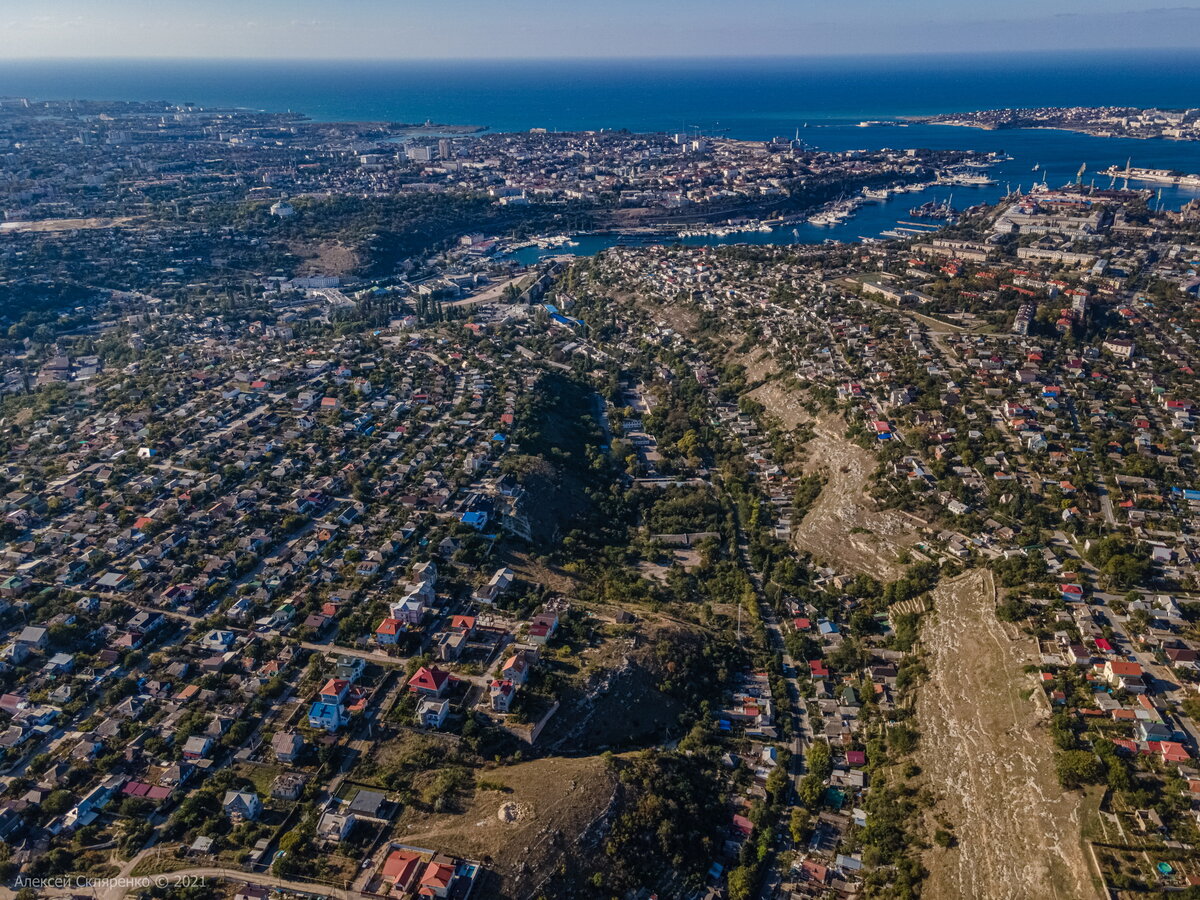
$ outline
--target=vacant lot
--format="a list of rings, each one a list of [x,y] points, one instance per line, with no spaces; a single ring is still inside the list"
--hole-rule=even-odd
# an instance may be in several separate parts
[[[577,846],[581,836],[609,809],[617,784],[600,757],[542,759],[480,772],[479,778],[484,784],[502,789],[477,789],[458,814],[424,814],[411,809],[404,811],[392,838],[411,845],[428,847],[482,861],[501,877],[503,897],[528,897],[562,859],[579,859],[587,854]]]
[[[820,561],[828,561],[851,571],[865,573],[884,580],[895,579],[900,573],[897,555],[915,542],[915,534],[909,521],[895,511],[880,511],[865,492],[877,462],[874,454],[844,438],[845,425],[839,416],[827,415],[814,423],[815,437],[807,443],[806,474],[821,473],[825,479],[825,484],[817,500],[793,532],[794,544]]]
[[[554,591],[569,595],[576,591],[580,583],[578,576],[558,566],[550,565],[538,560],[529,552],[515,545],[501,545],[501,555],[497,557],[496,565],[510,567],[520,579],[528,582],[544,584]]]
[[[296,242],[289,246],[290,251],[303,259],[297,273],[303,275],[342,275],[353,271],[361,263],[358,255],[351,249],[337,242]]]
[[[653,561],[641,561],[636,567],[639,573],[646,578],[655,580],[661,583],[666,583],[672,566],[677,565],[688,571],[697,567],[701,561],[701,556],[699,552],[691,549],[669,549],[663,551],[661,555]]]
[[[1052,745],[1043,724],[1050,713],[1036,693],[1030,700],[1021,697],[1035,682],[1021,670],[1036,657],[1032,640],[1011,638],[994,615],[994,586],[989,572],[974,571],[942,585],[934,594],[934,613],[922,627],[922,643],[928,652],[930,677],[919,693],[918,711],[921,740],[919,759],[928,785],[939,799],[936,814],[951,824],[959,844],[950,850],[933,848],[924,859],[930,873],[922,895],[927,900],[970,897],[976,900],[1026,900],[1030,898],[1096,898],[1080,834],[1080,795],[1063,792],[1055,777]]]

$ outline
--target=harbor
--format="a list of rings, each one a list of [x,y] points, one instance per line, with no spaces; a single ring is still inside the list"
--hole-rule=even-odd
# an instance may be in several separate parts
[[[1142,182],[1191,189],[1200,190],[1200,174],[1189,174],[1167,169],[1156,169],[1132,167],[1128,160],[1125,167],[1111,166],[1103,171],[1102,175],[1121,182]]]
[[[912,211],[948,201],[957,211],[997,201],[1009,193],[1029,190],[1036,184],[1060,185],[1079,180],[1099,190],[1120,187],[1142,178],[1157,187],[1154,204],[1176,209],[1200,194],[1200,174],[1180,175],[1175,166],[1189,164],[1175,144],[1150,145],[1141,141],[1046,130],[1015,130],[1002,133],[1003,147],[988,147],[982,142],[999,140],[995,133],[914,124],[904,128],[859,128],[857,123],[828,123],[806,129],[807,140],[824,149],[851,152],[867,147],[889,147],[899,144],[947,149],[971,149],[992,154],[989,167],[962,166],[948,177],[909,184],[893,184],[862,189],[853,197],[845,196],[799,217],[767,219],[761,222],[721,223],[623,233],[609,232],[571,235],[574,246],[512,248],[503,256],[528,265],[555,254],[592,255],[610,246],[677,242],[689,246],[813,244],[905,238],[934,231],[947,220],[920,217]],[[1139,168],[1126,162],[1136,150],[1134,158],[1156,165]]]

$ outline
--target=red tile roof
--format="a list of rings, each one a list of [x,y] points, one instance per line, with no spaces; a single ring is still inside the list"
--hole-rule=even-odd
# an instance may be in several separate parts
[[[420,855],[411,851],[394,850],[388,857],[382,868],[382,876],[393,880],[395,884],[405,887],[411,882],[421,861]]]
[[[450,864],[430,862],[423,874],[420,883],[422,887],[447,888],[455,876],[455,867]]]
[[[439,691],[449,678],[449,673],[437,668],[421,667],[411,678],[409,684],[410,690],[426,690]]]

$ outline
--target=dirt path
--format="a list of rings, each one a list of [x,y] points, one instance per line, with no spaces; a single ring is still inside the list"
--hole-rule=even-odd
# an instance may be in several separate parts
[[[989,572],[977,570],[945,583],[934,594],[935,614],[923,625],[922,642],[929,655],[930,677],[919,693],[918,712],[921,734],[920,765],[939,802],[937,812],[951,823],[959,845],[949,850],[932,849],[924,859],[930,873],[921,896],[929,900],[970,897],[974,900],[1028,900],[1032,898],[1097,898],[1080,835],[1080,795],[1062,792],[1054,772],[1053,752],[1048,733],[1039,726],[1049,715],[1046,705],[1020,695],[1035,683],[1021,669],[1035,659],[1032,640],[1012,640],[994,615],[994,585]]]
[[[793,533],[793,539],[800,549],[810,552],[815,559],[829,561],[855,572],[863,572],[885,580],[897,578],[901,568],[897,561],[898,551],[914,543],[916,537],[906,519],[893,511],[879,511],[865,492],[877,462],[875,455],[844,438],[845,425],[838,416],[827,416],[815,423],[815,437],[807,443],[806,473],[820,472],[826,480],[818,499]]]

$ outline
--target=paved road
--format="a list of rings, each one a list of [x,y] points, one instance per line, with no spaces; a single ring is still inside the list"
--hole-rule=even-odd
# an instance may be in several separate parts
[[[1106,521],[1111,526],[1117,526],[1118,523],[1115,515],[1111,497],[1105,485],[1099,481],[1095,483],[1095,489],[1099,497],[1102,511]]]
[[[215,867],[196,867],[141,879],[127,874],[112,879],[115,883],[94,891],[94,895],[100,900],[119,900],[131,893],[156,885],[187,885],[189,879],[225,879],[235,884],[244,882],[338,900],[364,900],[365,896],[358,891],[322,886],[306,882],[283,879],[264,873],[251,874],[232,869]]]
[[[787,799],[789,810],[798,803],[798,788],[803,775],[805,743],[801,736],[805,731],[801,712],[805,706],[795,674],[794,662],[786,651],[782,630],[778,618],[767,602],[762,574],[756,569],[750,556],[748,540],[735,502],[733,506],[734,523],[737,533],[737,551],[741,565],[753,584],[761,617],[765,627],[769,649],[781,655],[781,675],[785,682],[790,702],[792,731],[794,736],[791,746],[790,776],[792,788]],[[767,900],[774,897],[786,873],[780,870],[778,856],[773,852],[769,861],[764,867],[758,895],[759,900]],[[778,824],[783,834],[787,834],[788,815],[784,815]]]
[[[293,642],[305,649],[325,653],[333,653],[361,658],[385,666],[404,666],[408,663],[408,658],[394,657],[379,649],[369,650],[348,647],[332,643],[304,642]],[[161,614],[165,617],[187,622],[194,625],[204,620],[204,617],[164,609],[134,602],[126,595],[92,590],[87,593],[107,599],[119,601],[139,610]],[[226,625],[221,629],[240,634],[256,633],[250,629]]]

